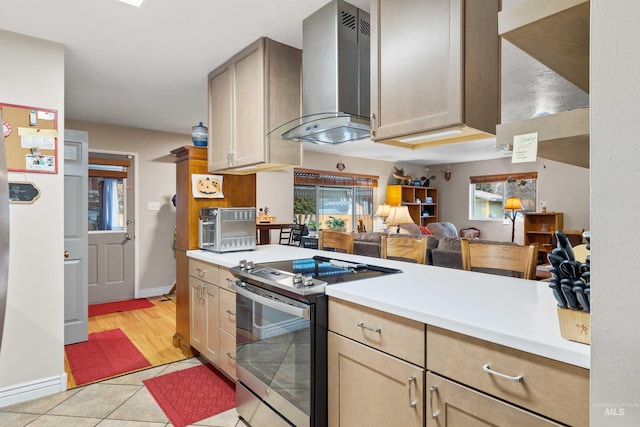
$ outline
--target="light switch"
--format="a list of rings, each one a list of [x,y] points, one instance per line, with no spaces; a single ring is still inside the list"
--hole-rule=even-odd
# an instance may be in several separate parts
[[[150,211],[159,211],[160,209],[160,202],[147,202],[147,210]]]

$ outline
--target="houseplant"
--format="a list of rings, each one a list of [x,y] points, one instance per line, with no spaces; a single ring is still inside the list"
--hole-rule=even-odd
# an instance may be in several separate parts
[[[309,229],[309,234],[311,237],[315,237],[317,234],[317,228],[318,224],[315,221],[311,220],[310,220],[307,225],[308,231]]]
[[[345,221],[344,219],[333,217],[335,216],[329,216],[329,218],[325,223],[329,229],[339,231],[344,231],[346,230]]]

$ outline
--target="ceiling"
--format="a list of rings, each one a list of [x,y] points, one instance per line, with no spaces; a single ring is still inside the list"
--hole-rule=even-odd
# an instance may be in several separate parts
[[[141,9],[113,0],[25,0],[15,1],[3,0],[0,29],[19,33],[60,43],[65,45],[65,115],[70,119],[188,134],[199,121],[207,122],[207,74],[257,38],[264,36],[300,48],[302,44],[302,20],[329,0],[225,0],[191,0],[178,3],[171,0],[149,0]],[[491,138],[477,142],[443,145],[427,149],[411,150],[374,143],[368,140],[328,147],[305,143],[305,149],[339,155],[427,165],[461,162],[505,157],[494,148],[495,140]],[[369,11],[369,0],[349,0],[356,6]]]

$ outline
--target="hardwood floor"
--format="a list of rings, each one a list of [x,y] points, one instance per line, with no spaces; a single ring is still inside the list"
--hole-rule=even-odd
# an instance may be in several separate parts
[[[175,301],[165,296],[147,298],[154,303],[153,307],[98,316],[89,317],[88,332],[93,333],[112,329],[120,328],[153,366],[162,365],[187,358],[180,349],[173,346],[173,336],[176,330]],[[65,355],[65,370],[69,376],[67,385],[69,389],[77,386]]]

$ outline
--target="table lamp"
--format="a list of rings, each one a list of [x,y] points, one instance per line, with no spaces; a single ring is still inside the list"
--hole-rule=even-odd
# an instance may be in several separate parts
[[[378,208],[375,214],[376,217],[381,217],[383,220],[382,230],[385,231],[387,227],[386,224],[386,220],[389,215],[391,206],[386,204],[381,204]]]
[[[401,223],[402,224],[415,224],[409,213],[407,206],[394,206],[390,208],[390,211],[386,221],[387,226],[392,225],[398,225],[396,233],[399,233]]]
[[[517,216],[517,211],[522,210],[522,206],[520,198],[516,197],[511,197],[506,200],[504,207],[504,210],[511,210],[511,214],[509,217],[512,222],[512,231],[511,242],[514,242],[515,228],[515,220]]]

